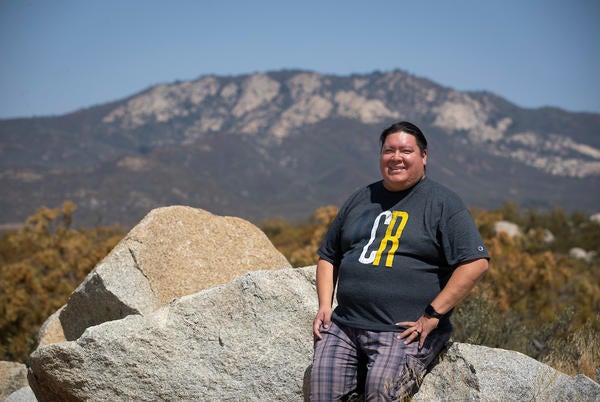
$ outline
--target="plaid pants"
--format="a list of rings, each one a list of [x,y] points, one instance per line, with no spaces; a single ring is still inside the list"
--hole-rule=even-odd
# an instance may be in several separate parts
[[[378,332],[346,327],[331,322],[329,329],[320,328],[323,339],[315,341],[313,365],[311,376],[311,390],[310,401],[317,402],[344,401],[356,394],[364,394],[366,401],[400,401],[413,395],[420,385],[427,368],[449,339],[451,334],[451,329],[445,330],[438,329],[429,334],[422,349],[418,350],[418,341],[405,345],[403,339],[397,339],[399,332]]]

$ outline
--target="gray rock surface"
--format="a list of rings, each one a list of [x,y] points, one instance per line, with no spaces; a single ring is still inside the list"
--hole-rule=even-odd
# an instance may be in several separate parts
[[[4,400],[9,395],[13,392],[27,385],[27,368],[23,363],[4,361],[0,361],[0,401]]]
[[[27,386],[16,391],[11,394],[6,398],[5,402],[37,402],[37,399],[31,388]]]
[[[512,222],[506,221],[497,221],[494,225],[494,229],[496,233],[504,233],[511,237],[519,237],[522,235],[521,230],[518,225]]]
[[[228,283],[173,300],[164,307],[145,315],[134,315],[88,328],[77,341],[51,344],[39,348],[31,355],[30,384],[40,401],[83,400],[97,401],[112,400],[186,400],[303,401],[308,397],[309,369],[312,357],[311,325],[316,306],[314,267],[250,272]],[[464,401],[530,400],[561,401],[567,400],[600,401],[600,385],[584,376],[570,377],[520,353],[504,350],[452,342],[425,378],[420,390],[414,397],[414,401]]]
[[[451,343],[425,377],[423,384],[413,399],[417,401],[446,401],[451,400],[476,401],[600,401],[600,385],[584,375],[571,377],[518,352],[461,343]]]
[[[63,306],[44,321],[38,333],[38,346],[42,346],[50,343],[61,342],[65,341],[64,331],[61,324],[60,319],[60,314],[65,306]]]
[[[171,299],[194,293],[211,286],[225,283],[242,274],[255,269],[274,269],[289,268],[290,264],[280,252],[276,250],[262,231],[249,222],[239,218],[216,216],[204,210],[180,206],[153,209],[94,269],[73,293],[65,306],[47,320],[40,333],[40,345],[67,340],[75,340],[89,327],[108,321],[117,320],[132,314],[145,315],[168,303]]]
[[[590,263],[596,255],[596,251],[587,251],[582,248],[578,247],[574,247],[569,250],[569,256],[572,258],[578,259]]]
[[[219,286],[173,300],[167,305],[147,315],[130,315],[120,320],[111,321],[89,328],[75,341],[51,344],[40,347],[31,355],[29,383],[40,401],[81,400],[128,400],[145,401],[168,400],[302,400],[303,375],[312,358],[311,321],[317,308],[314,280],[314,267],[302,269],[291,269],[248,273],[223,286]]]

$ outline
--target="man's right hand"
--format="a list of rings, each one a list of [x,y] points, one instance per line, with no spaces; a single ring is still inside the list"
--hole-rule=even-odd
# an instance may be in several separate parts
[[[320,332],[321,325],[326,329],[328,329],[330,325],[331,321],[332,309],[330,308],[328,309],[320,309],[316,315],[313,322],[313,332],[315,339],[322,340],[322,336]]]

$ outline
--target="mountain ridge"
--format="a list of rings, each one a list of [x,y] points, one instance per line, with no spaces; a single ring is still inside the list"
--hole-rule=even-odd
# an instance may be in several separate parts
[[[68,198],[80,206],[76,217],[85,225],[100,223],[134,223],[150,209],[162,205],[183,204],[201,207],[216,213],[240,216],[254,221],[280,215],[295,220],[305,218],[319,205],[339,204],[357,187],[380,178],[377,170],[378,136],[382,129],[397,120],[411,120],[423,129],[430,142],[428,175],[456,190],[467,204],[491,208],[511,200],[528,207],[579,209],[593,214],[600,203],[600,114],[568,112],[557,108],[523,109],[488,91],[461,92],[399,70],[342,76],[321,74],[303,70],[284,70],[231,76],[205,75],[196,79],[152,86],[130,97],[59,116],[0,120],[0,187],[8,189],[0,199],[0,224],[22,220],[40,205],[56,205]]]

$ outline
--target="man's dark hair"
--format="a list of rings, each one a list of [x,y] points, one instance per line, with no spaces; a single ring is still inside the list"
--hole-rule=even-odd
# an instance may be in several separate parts
[[[391,134],[401,132],[405,132],[414,136],[416,139],[417,144],[422,154],[427,148],[427,141],[422,131],[415,125],[411,123],[406,121],[395,123],[383,131],[380,136],[380,148],[382,149],[384,143],[386,138]]]

